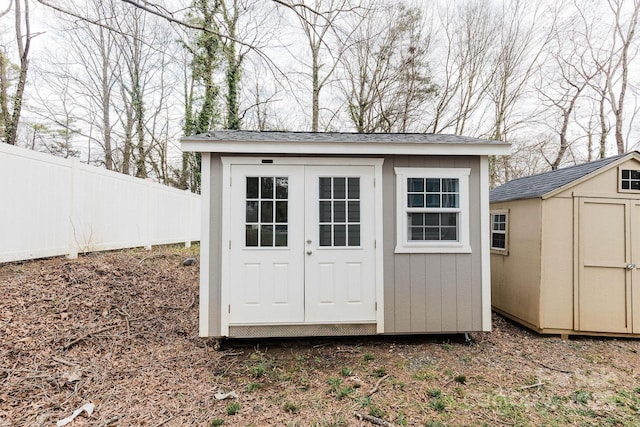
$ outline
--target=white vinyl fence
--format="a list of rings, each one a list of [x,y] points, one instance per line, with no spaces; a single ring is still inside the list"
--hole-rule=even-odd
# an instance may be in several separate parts
[[[76,257],[79,253],[133,247],[150,247],[154,245],[196,241],[200,240],[200,196],[156,183],[80,163],[78,159],[64,159],[0,143],[0,262],[13,261],[61,255]]]

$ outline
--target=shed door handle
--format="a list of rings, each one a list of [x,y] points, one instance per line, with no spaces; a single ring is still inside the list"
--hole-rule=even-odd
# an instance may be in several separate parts
[[[630,263],[631,264],[627,264],[626,268],[630,270],[634,269],[636,268],[636,264]]]

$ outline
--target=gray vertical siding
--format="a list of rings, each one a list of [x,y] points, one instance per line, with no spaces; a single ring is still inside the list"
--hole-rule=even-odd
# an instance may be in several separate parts
[[[478,157],[430,156],[387,156],[383,167],[384,221],[384,239],[385,333],[458,332],[482,330],[480,218],[478,214],[480,207],[480,162]],[[469,188],[470,192],[470,232],[471,254],[395,254],[396,236],[396,196],[395,167],[471,168]]]
[[[221,336],[221,254],[222,208],[222,165],[220,157],[212,153],[210,170],[211,172],[210,181],[210,206],[208,207],[210,214],[210,225],[209,281],[210,287],[209,310],[209,326],[210,336]]]

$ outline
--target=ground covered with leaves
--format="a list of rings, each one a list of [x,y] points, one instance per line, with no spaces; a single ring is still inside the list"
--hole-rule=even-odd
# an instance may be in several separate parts
[[[227,341],[218,352],[210,341],[198,338],[198,266],[182,266],[183,259],[197,255],[197,248],[162,247],[152,251],[132,250],[86,255],[74,261],[60,258],[0,265],[0,426],[52,426],[89,402],[95,406],[92,416],[82,412],[69,426],[213,426],[217,425],[360,426],[386,425],[429,426],[458,425],[638,425],[640,418],[640,340],[573,338],[565,342],[558,337],[537,335],[496,315],[493,319],[494,332],[471,334],[474,342],[466,343],[463,336],[373,337]]]

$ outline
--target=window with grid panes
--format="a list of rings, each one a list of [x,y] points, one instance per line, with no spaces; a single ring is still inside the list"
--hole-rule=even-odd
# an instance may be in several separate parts
[[[261,177],[246,177],[245,225],[245,247],[286,247],[288,243],[288,177],[259,176]]]
[[[323,247],[349,247],[360,246],[360,177],[320,177],[318,181],[319,188],[319,245]]]
[[[490,213],[491,223],[491,246],[492,251],[505,252],[507,249],[508,240],[507,227],[508,215],[506,211],[494,211]]]
[[[398,231],[398,244],[395,252],[469,252],[468,219],[468,184],[469,168],[395,168],[397,181]]]
[[[624,191],[640,191],[640,170],[636,170],[622,169],[620,175],[620,189]]]

